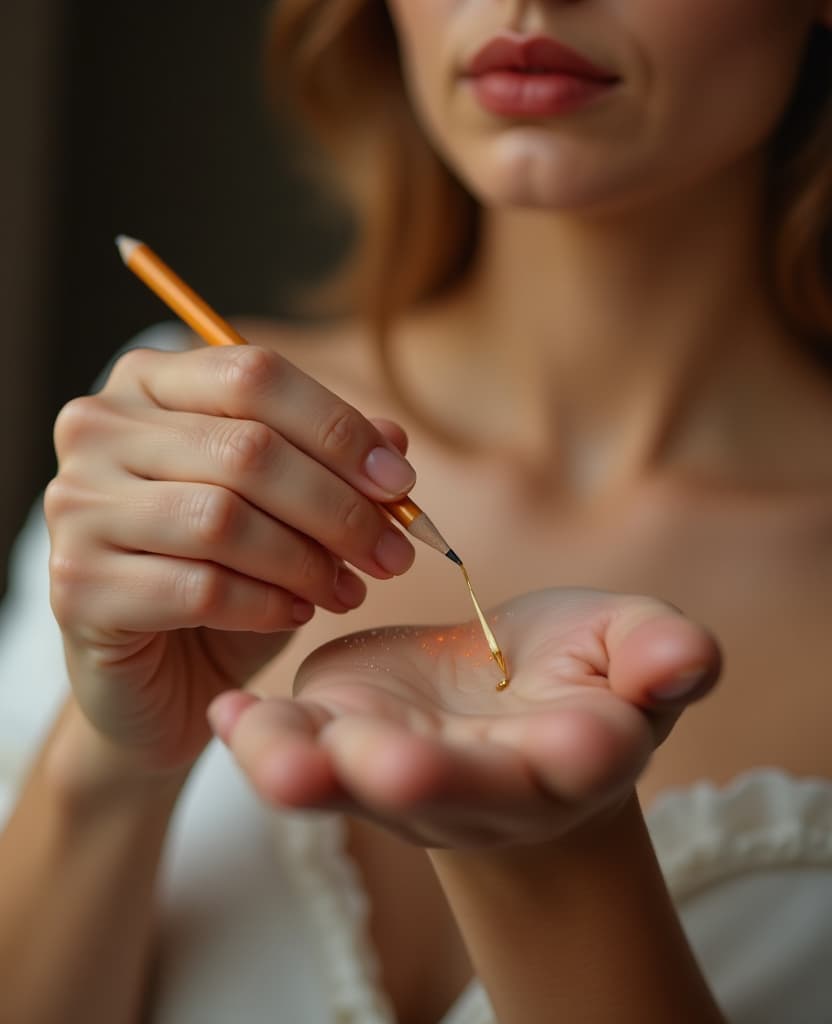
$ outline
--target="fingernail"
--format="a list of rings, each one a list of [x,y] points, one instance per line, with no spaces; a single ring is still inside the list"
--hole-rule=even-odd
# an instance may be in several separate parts
[[[339,601],[349,608],[356,608],[362,603],[366,595],[366,586],[360,578],[345,568],[339,568],[335,579],[334,592]]]
[[[315,606],[309,602],[302,600],[297,600],[293,603],[292,614],[294,623],[298,625],[304,624],[312,618],[315,612]]]
[[[705,668],[697,668],[685,671],[666,683],[657,686],[650,690],[650,697],[658,701],[670,702],[680,700],[688,696],[700,687],[706,679],[709,671]]]
[[[415,555],[413,547],[397,530],[388,529],[382,535],[375,549],[374,555],[378,563],[387,571],[395,575],[403,573],[412,565]]]
[[[416,474],[413,468],[403,457],[384,447],[379,446],[373,449],[368,455],[364,464],[364,470],[369,479],[392,496],[400,495],[408,491],[414,484],[416,480]]]

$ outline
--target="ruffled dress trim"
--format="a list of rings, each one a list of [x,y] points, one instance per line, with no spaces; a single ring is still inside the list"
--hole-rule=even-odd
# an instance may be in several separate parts
[[[346,850],[346,827],[342,816],[327,814],[281,812],[276,816],[274,825],[279,853],[290,861],[291,874],[312,927],[329,991],[334,1023],[341,1024],[396,1024],[393,1008],[380,987],[380,965],[369,938],[369,902],[354,863]]]
[[[796,778],[774,769],[757,769],[740,775],[724,788],[703,782],[661,794],[647,816],[648,827],[667,883],[676,903],[684,900],[698,890],[735,875],[758,869],[807,866],[832,868],[832,781],[820,778]]]

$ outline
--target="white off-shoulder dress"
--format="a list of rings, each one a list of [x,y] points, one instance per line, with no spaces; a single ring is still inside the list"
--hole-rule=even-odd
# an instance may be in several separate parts
[[[378,964],[367,934],[367,897],[345,848],[343,826],[338,816],[270,812],[257,800],[222,746],[213,742],[194,771],[183,794],[172,825],[161,877],[161,950],[150,1024],[394,1024],[394,1015],[378,983]],[[651,834],[690,942],[728,1019],[735,1024],[832,1024],[832,780],[792,778],[774,769],[746,773],[724,790],[703,784],[664,794],[647,816]],[[48,540],[40,507],[34,508],[13,555],[8,596],[0,612],[0,825],[6,819],[30,762],[67,690],[59,633],[48,605]],[[438,1024],[497,1024],[482,986],[475,980]],[[148,338],[149,343],[175,348],[164,334]]]

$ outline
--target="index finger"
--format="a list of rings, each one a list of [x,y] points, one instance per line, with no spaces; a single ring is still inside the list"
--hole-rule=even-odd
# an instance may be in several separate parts
[[[148,350],[131,350],[115,366],[112,377],[114,387],[136,388],[160,408],[262,422],[273,429],[300,450],[331,470],[375,501],[390,501],[407,493],[415,483],[416,472],[395,446],[360,412],[275,351],[247,345],[222,348],[205,347],[175,354]]]

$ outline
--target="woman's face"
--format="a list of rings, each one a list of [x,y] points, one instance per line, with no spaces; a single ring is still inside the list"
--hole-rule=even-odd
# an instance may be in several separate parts
[[[397,29],[408,88],[425,130],[448,162],[483,203],[566,209],[600,209],[626,205],[699,182],[760,149],[774,128],[792,91],[807,34],[816,18],[832,18],[832,0],[386,0]]]

